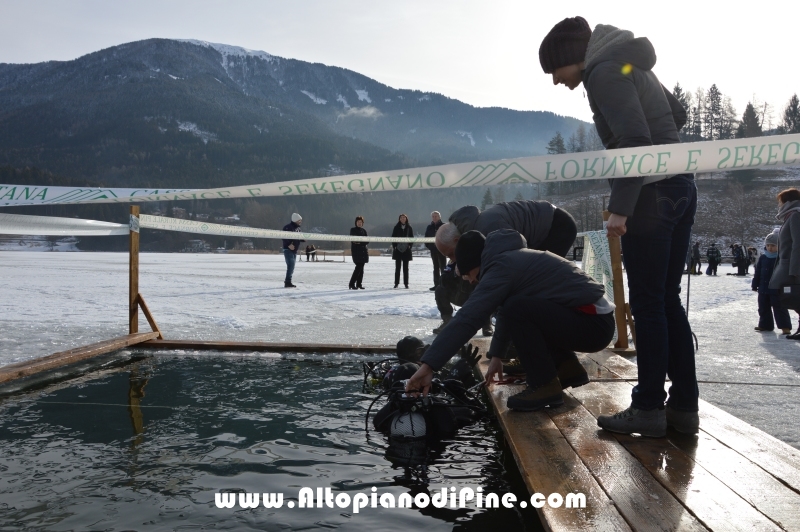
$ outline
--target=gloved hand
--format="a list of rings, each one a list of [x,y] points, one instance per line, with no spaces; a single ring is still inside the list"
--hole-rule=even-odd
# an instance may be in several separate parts
[[[461,359],[468,363],[470,367],[474,367],[477,364],[481,357],[478,353],[480,348],[476,347],[473,348],[472,344],[468,344],[461,347],[459,354]]]

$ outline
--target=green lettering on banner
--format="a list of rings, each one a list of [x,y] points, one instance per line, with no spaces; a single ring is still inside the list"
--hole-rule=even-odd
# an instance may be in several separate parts
[[[278,188],[282,193],[282,195],[291,195],[292,193],[292,188],[288,186],[279,186]]]
[[[344,181],[340,180],[338,181],[332,181],[330,182],[332,191],[336,193],[339,192],[343,192],[344,190]],[[341,186],[338,190],[336,187],[337,184]]]
[[[401,175],[402,176],[398,176],[396,182],[394,182],[390,176],[387,176],[387,180],[394,189],[397,190],[400,185],[402,181],[403,176]]]
[[[439,172],[432,172],[427,176],[426,181],[428,186],[436,188],[436,187],[440,187],[444,186],[446,180],[443,174]],[[439,176],[440,180],[441,180],[439,184],[435,185],[431,182],[431,178],[434,176]]]
[[[385,190],[382,177],[380,177],[374,187],[372,183],[372,178],[368,178],[369,186],[369,190],[373,191],[377,190],[380,186],[381,190]]]
[[[43,188],[33,196],[30,198],[25,198],[31,200],[40,199],[43,201],[45,200],[45,196],[48,189],[47,188]],[[38,197],[41,196],[40,198]]]
[[[579,163],[575,160],[570,159],[564,162],[561,169],[561,177],[566,180],[572,179],[578,176],[580,172],[580,167]],[[567,177],[566,172],[566,166],[570,163],[574,164],[575,168],[575,173],[571,177]]]
[[[731,155],[731,150],[726,147],[722,147],[724,148],[720,148],[719,152],[720,156],[723,152],[727,152],[727,155],[721,160],[719,162],[717,166],[717,169],[722,169],[727,168],[727,165],[723,166],[723,164],[727,162],[730,159]]]
[[[323,183],[318,187],[317,183],[312,183],[312,185],[311,185],[314,190],[314,194],[318,194],[323,193],[327,194],[328,192],[325,188],[325,186],[329,183],[325,182],[321,182]]]
[[[780,150],[781,144],[769,144],[768,147],[768,156],[767,160],[766,165],[772,165],[777,164],[778,154],[779,153],[773,153],[773,147],[774,147],[778,148],[778,152]],[[776,162],[774,163],[769,162],[774,159]]]
[[[686,170],[688,172],[697,170],[697,166],[698,162],[693,155],[694,154],[702,155],[702,150],[689,150],[688,155],[688,160]],[[694,165],[694,168],[691,166]]]
[[[642,165],[645,159],[645,157],[650,157],[654,159],[655,159],[655,156],[651,154],[643,154],[640,158],[637,170],[640,175],[643,174],[649,174],[653,172],[652,168],[649,170],[644,170],[642,169]]]
[[[353,179],[348,182],[347,186],[348,190],[353,191],[352,185],[355,181],[360,183],[360,190],[357,191],[361,193],[364,189],[364,181],[361,179]]]
[[[407,175],[408,187],[408,189],[413,189],[418,183],[420,188],[423,188],[422,177],[419,173],[417,177],[412,184],[411,180],[410,175]]]
[[[751,155],[750,159],[749,166],[754,166],[754,160],[758,159],[757,165],[761,165],[763,162],[761,155],[765,146],[763,144],[758,147],[758,151],[756,154],[756,146],[751,146]]]
[[[298,196],[299,195],[303,195],[308,193],[308,184],[299,184],[294,186],[297,191]],[[301,187],[305,187],[302,190]]]
[[[14,195],[16,191],[16,187],[13,187],[6,193],[2,196],[0,196],[0,200],[4,199],[15,200]]]
[[[788,143],[784,150],[783,161],[782,159],[783,164],[794,164],[797,160],[796,158],[791,161],[786,161],[788,151],[790,146],[795,146],[795,155],[800,154],[800,143],[796,142]]]
[[[659,152],[657,155],[658,160],[657,161],[656,173],[661,173],[666,172],[666,162],[662,160],[662,156],[666,155],[668,159],[672,156],[670,152]]]
[[[260,193],[261,189],[259,188],[248,188],[247,191],[251,196],[252,197],[260,197],[261,195]]]
[[[734,159],[731,168],[736,168],[743,167],[745,164],[737,164],[744,161],[744,156],[739,154],[740,150],[744,150],[745,154],[749,148],[746,146],[738,146],[734,148]]]
[[[605,177],[611,173],[612,175],[616,173],[616,157],[611,157],[611,163],[607,171],[605,166],[606,160],[606,156],[601,159],[603,160],[601,172],[601,177]]]
[[[620,160],[624,171],[623,176],[627,176],[632,169],[635,162],[636,156],[635,154],[631,156],[631,160],[630,163],[626,163],[623,155],[620,155]]]
[[[597,174],[594,168],[599,158],[594,158],[590,167],[588,163],[590,159],[584,159],[584,165],[583,178],[589,177],[593,177]],[[589,171],[592,174],[588,174]]]
[[[217,194],[220,198],[229,198],[230,196],[230,191],[218,191]]]
[[[557,176],[556,172],[551,170],[550,165],[551,167],[551,163],[549,160],[546,164],[546,172],[545,181],[551,180],[550,177],[551,173],[554,177],[553,181],[554,180],[557,180]]]

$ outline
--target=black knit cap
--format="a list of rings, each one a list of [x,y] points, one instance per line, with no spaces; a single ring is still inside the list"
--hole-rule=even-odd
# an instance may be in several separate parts
[[[455,249],[456,265],[461,275],[467,275],[473,268],[481,266],[481,255],[484,249],[485,241],[485,236],[480,232],[476,230],[472,230],[462,234],[458,241]]]
[[[540,63],[545,73],[549,74],[561,67],[582,62],[585,58],[586,51],[592,31],[587,21],[583,17],[577,17],[567,18],[556,24],[545,37],[540,45],[539,54]]]

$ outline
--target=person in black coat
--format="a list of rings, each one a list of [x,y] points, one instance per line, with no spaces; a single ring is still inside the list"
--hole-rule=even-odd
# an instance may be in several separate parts
[[[355,265],[355,269],[351,277],[349,284],[349,289],[365,289],[362,285],[364,269],[364,265],[369,261],[368,247],[368,242],[351,242],[351,255]],[[350,233],[351,236],[368,236],[366,231],[363,227],[364,223],[364,218],[358,215],[355,219],[355,227],[351,228]]]
[[[599,415],[597,424],[608,431],[664,437],[668,424],[680,432],[695,433],[699,430],[698,402],[699,398],[692,331],[680,299],[681,282],[697,205],[697,192],[692,172],[667,176],[640,176],[612,179],[606,228],[609,237],[620,237],[629,293],[631,312],[636,323],[638,382],[633,389],[630,408],[611,416]],[[650,40],[610,25],[598,24],[593,30],[582,16],[561,20],[544,38],[538,52],[543,72],[551,75],[554,85],[562,84],[572,91],[583,84],[599,138],[607,150],[680,143],[679,130],[687,123],[686,109],[660,82],[653,69],[656,64],[656,53]],[[668,370],[671,381],[669,394],[664,390]]]
[[[441,277],[442,273],[446,267],[446,258],[437,248],[434,242],[426,244],[430,252],[433,265],[433,272],[434,286],[429,290],[434,292],[441,282]],[[431,216],[432,222],[426,227],[425,236],[427,238],[435,237],[438,229],[444,224],[441,219],[441,214],[437,211],[432,211]]]
[[[403,270],[403,277],[405,288],[409,288],[409,263],[412,259],[411,243],[403,242],[392,242],[393,251],[392,256],[396,263],[394,288],[398,288],[399,284],[401,265]],[[413,238],[414,234],[412,229],[405,214],[401,214],[392,232],[392,237]]]
[[[754,331],[763,332],[773,331],[775,325],[782,330],[782,334],[790,334],[792,325],[788,309],[781,307],[779,289],[770,289],[769,285],[778,256],[778,244],[779,232],[773,232],[765,238],[765,253],[760,256],[756,264],[751,286],[752,290],[758,292],[758,304],[759,322]]]

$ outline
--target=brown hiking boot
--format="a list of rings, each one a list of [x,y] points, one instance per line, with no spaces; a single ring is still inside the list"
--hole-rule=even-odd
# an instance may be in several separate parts
[[[562,386],[557,377],[554,377],[550,382],[534,389],[529,387],[519,393],[508,398],[507,403],[508,408],[519,411],[533,411],[538,410],[547,406],[558,406],[563,404]]]
[[[575,388],[590,383],[590,378],[580,362],[577,358],[571,358],[563,362],[558,368],[558,377],[564,390],[569,387]]]

